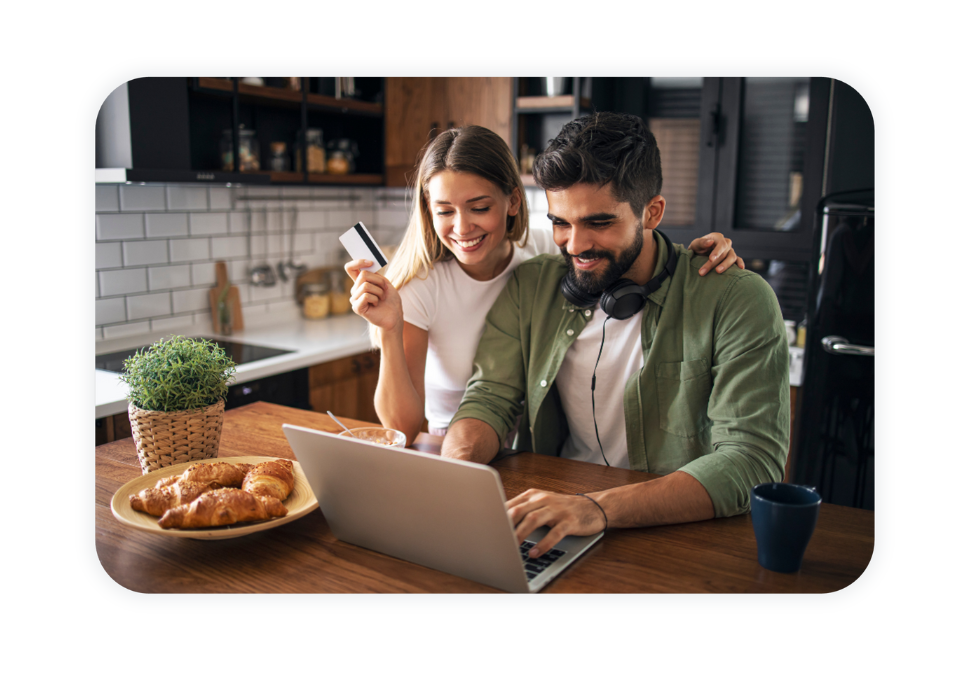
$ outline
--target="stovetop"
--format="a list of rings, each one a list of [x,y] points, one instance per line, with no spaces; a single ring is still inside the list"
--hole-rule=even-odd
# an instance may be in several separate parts
[[[236,365],[252,362],[284,354],[292,353],[293,350],[285,350],[221,339],[208,339],[224,350]],[[150,344],[135,348],[96,356],[95,368],[101,370],[122,374],[125,360],[140,350],[149,347]]]

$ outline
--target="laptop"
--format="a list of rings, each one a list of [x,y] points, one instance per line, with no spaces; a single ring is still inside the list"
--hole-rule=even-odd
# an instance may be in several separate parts
[[[489,466],[392,447],[378,445],[317,430],[283,424],[284,433],[309,482],[332,532],[339,540],[510,592],[538,592],[602,537],[602,533],[583,537],[567,536],[536,562],[525,555],[549,530],[544,527],[533,532],[522,546],[517,544],[514,529],[505,509],[506,499],[498,471]]]

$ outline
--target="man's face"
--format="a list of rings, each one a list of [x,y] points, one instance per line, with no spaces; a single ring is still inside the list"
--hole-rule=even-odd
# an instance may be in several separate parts
[[[628,203],[615,201],[610,186],[599,187],[591,184],[578,184],[566,189],[546,192],[549,205],[548,215],[553,225],[554,240],[569,264],[568,274],[576,286],[588,293],[599,294],[607,287],[628,273],[639,257],[644,246],[643,221],[633,213]]]

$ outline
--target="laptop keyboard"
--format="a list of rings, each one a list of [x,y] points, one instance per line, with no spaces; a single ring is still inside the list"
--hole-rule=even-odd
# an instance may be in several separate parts
[[[559,549],[553,548],[543,555],[534,559],[528,557],[528,553],[536,544],[536,542],[524,541],[520,546],[521,555],[528,580],[532,580],[535,576],[543,571],[551,564],[567,553]]]

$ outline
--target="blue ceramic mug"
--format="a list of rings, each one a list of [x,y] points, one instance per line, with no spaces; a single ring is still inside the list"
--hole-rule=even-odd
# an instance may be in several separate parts
[[[762,567],[776,572],[793,573],[800,569],[804,553],[815,528],[822,499],[814,488],[783,483],[766,483],[754,486],[751,491],[751,515],[758,547],[758,562]]]

